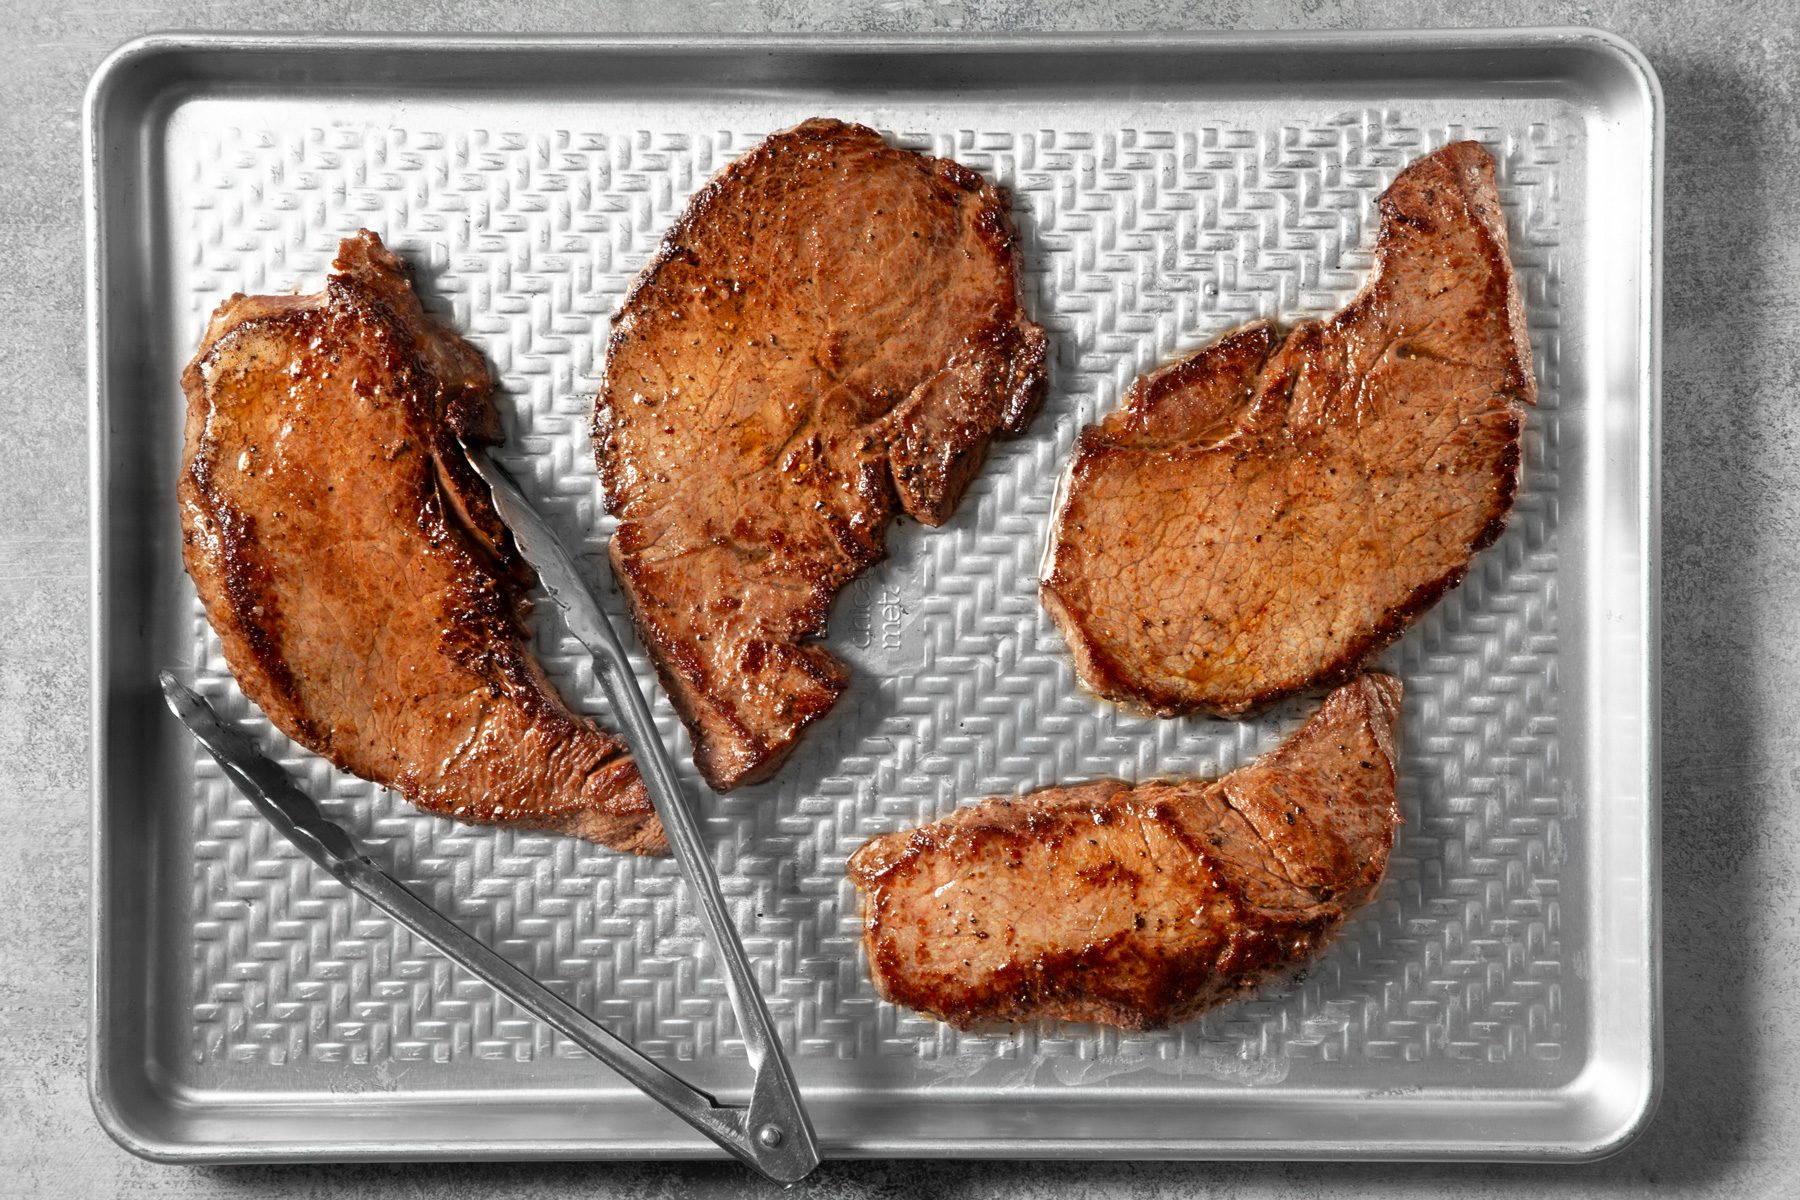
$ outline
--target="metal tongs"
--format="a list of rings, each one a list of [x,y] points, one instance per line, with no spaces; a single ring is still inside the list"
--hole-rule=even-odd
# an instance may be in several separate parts
[[[713,863],[618,636],[581,580],[573,559],[506,473],[479,451],[470,451],[469,460],[491,489],[497,510],[574,634],[593,656],[598,675],[705,923],[706,936],[726,967],[724,982],[755,1078],[748,1106],[723,1104],[661,1067],[449,920],[361,852],[345,830],[333,822],[249,737],[226,724],[205,700],[166,671],[159,675],[166,701],[234,783],[284,836],[319,866],[519,1006],[558,1031],[749,1166],[780,1183],[795,1183],[816,1168],[820,1155],[797,1085],[753,974],[745,948],[728,914]]]

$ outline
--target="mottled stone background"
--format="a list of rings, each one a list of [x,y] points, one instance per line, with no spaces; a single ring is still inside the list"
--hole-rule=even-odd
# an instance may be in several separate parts
[[[88,826],[84,358],[79,112],[83,84],[106,52],[132,35],[172,28],[593,32],[1022,29],[1335,28],[1583,23],[1610,29],[1638,43],[1660,72],[1667,99],[1664,390],[1664,750],[1666,1079],[1660,1115],[1641,1141],[1605,1164],[1556,1168],[1422,1165],[879,1163],[826,1166],[800,1190],[820,1197],[1232,1195],[1667,1195],[1788,1196],[1800,1194],[1800,999],[1800,733],[1800,188],[1800,4],[1792,0],[1547,4],[1516,0],[1380,3],[1104,0],[1059,5],[1011,0],[673,0],[522,4],[482,0],[315,0],[306,4],[156,0],[121,7],[0,0],[0,440],[11,465],[0,473],[0,988],[0,1196],[317,1196],[382,1192],[423,1197],[741,1195],[759,1188],[729,1166],[369,1166],[200,1170],[144,1164],[116,1148],[93,1122],[84,1087]]]

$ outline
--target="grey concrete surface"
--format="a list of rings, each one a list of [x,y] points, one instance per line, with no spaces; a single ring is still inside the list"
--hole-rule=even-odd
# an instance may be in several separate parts
[[[109,48],[138,33],[165,28],[621,31],[1368,27],[1585,23],[1632,38],[1660,70],[1668,103],[1665,305],[1664,735],[1666,1081],[1661,1112],[1647,1135],[1615,1159],[1591,1166],[870,1164],[829,1166],[800,1190],[820,1197],[1290,1195],[1800,1195],[1800,903],[1800,284],[1800,63],[1797,0],[1691,0],[1673,4],[1286,0],[1094,0],[1056,5],[1015,0],[612,0],[521,5],[490,0],[149,1],[72,7],[50,0],[0,0],[0,448],[0,830],[0,1196],[400,1196],[739,1195],[763,1190],[733,1167],[387,1166],[195,1170],[142,1163],[112,1145],[93,1122],[83,1085],[87,838],[84,364],[78,108],[84,81]]]

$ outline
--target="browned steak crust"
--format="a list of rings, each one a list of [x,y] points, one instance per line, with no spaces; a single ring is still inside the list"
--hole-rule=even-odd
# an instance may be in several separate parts
[[[1394,737],[1402,686],[1392,677],[1371,674],[1338,688],[1309,722],[1275,752],[1216,781],[1101,782],[1041,791],[1017,800],[994,799],[919,829],[872,839],[851,857],[848,873],[863,895],[865,948],[881,996],[961,1028],[1046,1019],[1097,1021],[1136,1030],[1166,1026],[1232,1000],[1317,956],[1350,914],[1378,889],[1399,823]]]
[[[339,767],[397,791],[423,810],[469,822],[505,823],[574,835],[638,853],[662,853],[667,843],[624,744],[566,708],[523,647],[523,589],[531,579],[458,444],[497,439],[489,376],[475,349],[424,315],[400,261],[365,230],[343,242],[324,293],[297,297],[234,297],[220,306],[182,380],[188,399],[184,467],[178,484],[185,560],[238,684],[280,730]]]
[[[840,589],[883,555],[886,525],[896,508],[931,526],[947,520],[997,431],[1019,432],[1044,390],[1045,339],[1020,310],[1016,241],[1003,192],[953,161],[893,149],[869,128],[815,119],[760,143],[694,196],[616,316],[594,426],[597,461],[609,508],[619,519],[611,559],[666,688],[693,735],[696,762],[712,787],[723,790],[773,774],[806,726],[829,710],[847,682],[846,667],[813,640],[825,633],[828,608]]]
[[[1080,435],[1043,580],[1042,599],[1068,640],[1080,679],[1100,695],[1171,714],[1203,710],[1231,716],[1303,689],[1348,678],[1463,578],[1473,556],[1501,534],[1516,493],[1524,412],[1536,396],[1522,303],[1513,276],[1490,157],[1479,144],[1456,143],[1411,164],[1381,198],[1375,272],[1360,296],[1331,319],[1299,325],[1283,338],[1266,322],[1248,327],[1135,383],[1122,408]]]

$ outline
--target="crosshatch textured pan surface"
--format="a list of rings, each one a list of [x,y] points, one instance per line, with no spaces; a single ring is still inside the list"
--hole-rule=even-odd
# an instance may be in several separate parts
[[[954,158],[1011,189],[1024,251],[1027,309],[1051,336],[1051,390],[1024,436],[999,442],[955,516],[938,531],[897,524],[886,560],[838,600],[829,645],[854,667],[853,686],[772,782],[716,798],[697,781],[684,732],[659,694],[654,707],[701,809],[727,896],[830,1146],[830,1097],[900,1089],[1000,1106],[1086,1091],[1232,1100],[1252,1092],[1307,1104],[1443,1088],[1555,1090],[1590,1060],[1589,838],[1595,812],[1580,802],[1584,566],[1568,513],[1585,482],[1582,425],[1594,400],[1564,363],[1578,329],[1589,128],[1563,100],[1004,103],[776,94],[619,105],[574,100],[195,96],[168,114],[161,148],[168,336],[158,394],[178,406],[173,376],[216,303],[233,292],[317,290],[341,236],[369,226],[410,262],[428,309],[453,323],[492,364],[507,436],[499,456],[587,561],[597,593],[623,629],[587,432],[610,313],[691,192],[767,133],[817,113],[868,122],[899,145]],[[1369,269],[1378,194],[1407,162],[1454,138],[1477,138],[1494,153],[1541,391],[1525,433],[1523,488],[1509,529],[1455,590],[1380,660],[1404,679],[1401,791],[1405,822],[1382,890],[1306,976],[1174,1030],[1140,1035],[1070,1024],[966,1035],[878,1001],[866,975],[846,859],[867,837],[930,820],[967,801],[1097,777],[1226,772],[1273,745],[1311,709],[1300,702],[1247,722],[1139,717],[1083,694],[1035,589],[1056,486],[1078,428],[1115,407],[1133,377],[1251,318],[1325,315],[1354,295]],[[317,871],[261,822],[197,747],[180,749],[190,853],[163,886],[179,909],[156,987],[162,1067],[193,1096],[551,1092],[632,1104],[579,1053]],[[726,1096],[748,1081],[722,984],[669,862],[644,861],[571,840],[452,825],[325,764],[278,735],[238,693],[177,560],[159,565],[200,690],[252,730],[384,862],[459,921],[652,1055]],[[546,603],[535,615],[535,650],[573,703],[606,719],[590,667]],[[154,445],[172,475],[179,427],[171,410]]]
[[[719,863],[791,1048],[801,1057],[898,1056],[960,1074],[995,1058],[1042,1063],[1069,1081],[1115,1070],[1126,1043],[1266,1083],[1302,1064],[1462,1063],[1520,1080],[1581,1047],[1563,935],[1571,821],[1557,764],[1559,336],[1564,167],[1580,148],[1546,121],[1471,125],[1385,110],[1331,113],[1280,125],[926,127],[902,115],[873,117],[894,143],[962,161],[1012,189],[1025,246],[1028,305],[1055,345],[1053,395],[1025,438],[1001,444],[955,518],[940,530],[897,529],[892,557],[839,603],[829,640],[856,665],[856,686],[772,784],[741,790],[710,806]],[[1223,772],[1253,756],[1291,722],[1168,721],[1132,716],[1082,695],[1034,589],[1055,484],[1077,428],[1113,407],[1134,375],[1252,317],[1330,312],[1355,292],[1369,268],[1377,195],[1408,160],[1461,136],[1494,150],[1543,393],[1528,426],[1524,487],[1509,534],[1388,659],[1407,681],[1402,768],[1408,825],[1381,895],[1309,979],[1170,1034],[1126,1038],[1075,1028],[970,1037],[877,1002],[857,952],[857,908],[842,863],[866,837],[935,818],[960,801],[1099,776]],[[194,260],[182,281],[185,346],[225,294],[316,288],[340,236],[369,225],[415,264],[426,297],[489,357],[509,432],[500,457],[588,551],[595,582],[608,582],[588,429],[607,317],[692,191],[786,117],[737,127],[561,128],[412,111],[399,126],[266,111],[192,115],[188,178],[173,183]],[[203,1065],[533,1058],[558,1051],[547,1028],[510,1012],[314,869],[267,830],[196,748],[193,1055]],[[355,828],[385,842],[409,875],[639,1045],[680,1060],[732,1052],[729,1010],[718,975],[700,966],[666,867],[560,839],[456,827],[270,738],[268,742]],[[536,647],[567,694],[590,701],[598,688],[547,610]],[[251,718],[196,607],[193,650],[211,694],[231,716]]]

